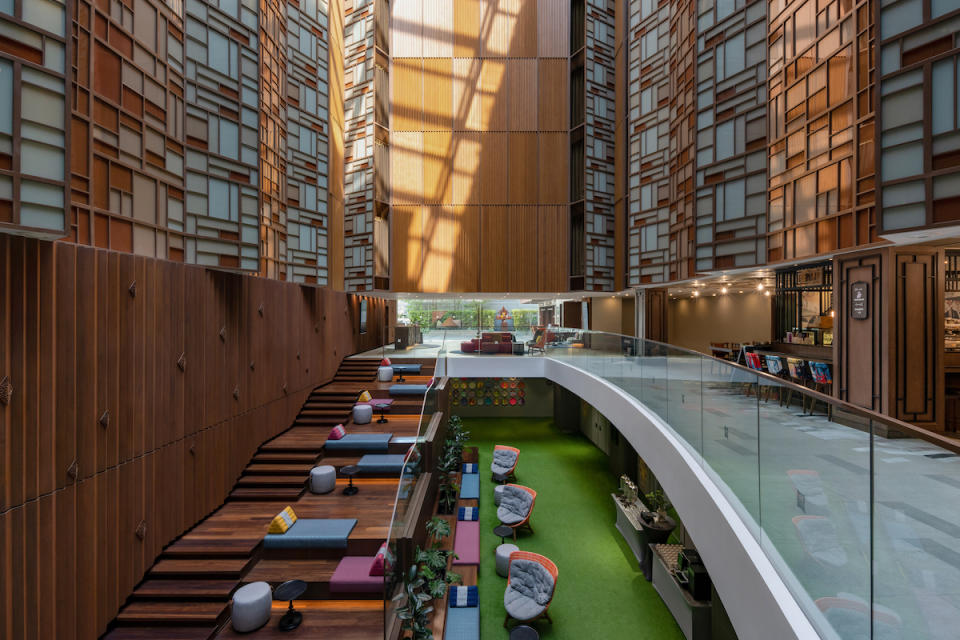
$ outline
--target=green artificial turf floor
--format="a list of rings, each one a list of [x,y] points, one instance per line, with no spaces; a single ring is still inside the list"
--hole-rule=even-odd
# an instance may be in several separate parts
[[[556,562],[559,574],[557,589],[549,610],[553,625],[542,619],[534,624],[543,638],[553,640],[682,639],[682,633],[653,587],[644,578],[629,547],[615,528],[615,507],[609,494],[617,490],[618,481],[609,470],[606,455],[581,435],[564,435],[555,429],[551,419],[509,419],[487,418],[463,420],[472,437],[468,445],[479,447],[480,490],[481,562],[478,581],[481,610],[481,639],[486,640],[506,640],[509,632],[502,626],[504,619],[503,595],[507,580],[495,572],[495,549],[501,540],[491,532],[498,522],[493,498],[495,483],[490,480],[490,466],[494,444],[514,445],[521,450],[516,482],[538,491],[531,522],[535,533],[520,532],[517,543],[521,550],[539,553]]]

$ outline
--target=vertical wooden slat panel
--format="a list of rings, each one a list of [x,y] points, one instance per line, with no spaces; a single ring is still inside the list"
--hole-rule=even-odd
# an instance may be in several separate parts
[[[394,288],[400,291],[419,291],[422,271],[422,208],[418,206],[394,206],[391,211],[392,223],[392,269],[391,278],[394,283]]]
[[[38,495],[48,494],[57,487],[57,453],[55,433],[55,402],[51,396],[51,392],[56,393],[54,381],[56,374],[55,349],[56,344],[55,277],[55,265],[54,244],[41,241],[38,245],[38,264],[37,277],[38,311],[37,392],[38,404],[37,442]]]
[[[433,292],[447,291],[451,284],[451,275],[454,269],[456,225],[449,207],[435,205],[424,207],[423,234],[423,264],[422,287],[424,291]]]
[[[19,506],[7,512],[8,520],[7,541],[10,553],[7,557],[9,582],[9,606],[6,612],[10,619],[10,638],[25,638],[27,625],[25,603],[31,596],[26,589],[25,559],[26,551],[25,506]]]
[[[533,59],[510,59],[507,64],[509,107],[509,130],[514,131],[531,131],[537,129],[538,102],[537,95],[537,61]]]
[[[39,501],[33,500],[26,502],[23,506],[23,525],[22,534],[24,538],[22,553],[23,578],[22,587],[24,593],[22,618],[24,622],[24,633],[21,637],[27,640],[38,639],[38,608],[37,604],[39,592],[39,546],[41,542],[39,531],[40,522],[39,515]]]
[[[77,534],[76,521],[77,491],[75,486],[69,486],[50,497],[56,502],[56,544],[55,548],[56,560],[56,593],[55,597],[56,633],[57,640],[73,640],[78,637],[76,617],[77,613],[77,592],[75,588],[77,581]],[[4,545],[0,540],[0,549]]]
[[[55,622],[56,618],[47,607],[47,603],[56,603],[57,559],[56,550],[56,539],[58,534],[55,501],[52,494],[46,494],[36,502],[37,512],[37,528],[31,532],[36,545],[33,554],[37,575],[37,588],[31,598],[34,602],[29,605],[35,620],[36,634],[37,638],[58,638]]]
[[[491,59],[486,59],[482,61],[481,74],[481,85],[482,89],[481,104],[481,130],[486,131],[505,131],[508,127],[507,107],[506,64],[505,60]]]
[[[455,133],[453,137],[452,190],[452,203],[457,204],[466,204],[473,205],[480,204],[480,135],[476,133]]]
[[[399,59],[395,58],[392,64],[391,73],[392,94],[391,125],[392,129],[402,131],[419,131],[423,129],[423,62],[421,58],[405,59]],[[392,174],[392,182],[396,183],[396,178]]]
[[[398,131],[391,134],[391,174],[393,182],[392,195],[394,204],[420,204],[423,200],[424,185],[423,154],[423,146],[424,134],[419,132],[404,132]]]
[[[136,289],[136,265],[133,255],[119,254],[118,259],[117,323],[118,327],[118,379],[124,387],[129,385],[126,392],[121,392],[118,398],[117,429],[119,457],[120,461],[130,460],[135,454],[135,431],[136,425],[135,408],[138,396],[136,392],[138,379],[142,374],[142,370],[137,368],[136,315],[139,293]]]
[[[25,399],[30,391],[26,384],[24,363],[26,356],[27,342],[24,321],[26,302],[24,289],[26,274],[24,268],[24,242],[18,239],[12,241],[10,254],[9,303],[10,314],[9,331],[11,336],[23,336],[24,339],[11,339],[8,374],[15,392],[19,396],[10,405],[9,439],[7,443],[8,489],[8,505],[18,505],[24,501],[24,491],[25,473],[24,465],[25,449]]]
[[[568,253],[567,249],[569,233],[569,218],[567,206],[539,206],[538,211],[538,236],[539,248],[537,252],[538,260],[538,290],[562,292],[567,286],[568,263],[567,259]]]
[[[460,292],[474,292],[480,289],[479,275],[480,271],[480,223],[481,211],[479,206],[455,206],[451,208],[457,221],[454,253],[456,266],[453,270],[453,290]]]
[[[538,9],[536,0],[511,0],[511,12],[514,17],[514,25],[512,37],[509,43],[511,57],[524,57],[535,58],[538,53]]]
[[[452,57],[453,53],[454,11],[454,3],[449,0],[423,0],[423,57]]]
[[[454,20],[454,56],[461,58],[479,57],[480,53],[480,10],[481,0],[459,0],[453,2]]]
[[[10,335],[9,331],[11,308],[9,296],[11,287],[10,279],[11,271],[9,260],[10,253],[8,236],[0,234],[0,378],[11,375],[10,363],[8,359]],[[0,468],[0,514],[7,508],[10,502],[8,493],[10,478],[12,471],[9,456],[10,433],[10,405],[0,405]],[[3,571],[0,567],[0,607],[4,606],[2,583],[4,579]],[[2,533],[3,522],[0,520],[0,537]],[[0,632],[4,632],[4,626],[0,622]],[[4,557],[0,552],[0,562]]]
[[[82,638],[96,637],[98,631],[96,611],[98,599],[100,595],[100,577],[98,557],[100,550],[98,543],[97,492],[97,481],[93,478],[79,484],[77,488],[78,499],[77,515],[77,549],[83,551],[77,555],[77,567],[75,588],[77,595],[77,635]],[[98,585],[97,589],[92,589],[90,585]]]
[[[12,544],[12,537],[8,530],[10,523],[10,511],[0,510],[0,609],[3,613],[0,617],[0,636],[5,638],[13,637],[12,624],[12,602],[11,563],[10,556]],[[0,238],[0,251],[5,250],[4,241]]]
[[[98,415],[97,343],[98,339],[97,324],[97,290],[99,282],[96,264],[97,259],[96,252],[92,250],[78,250],[76,259],[78,288],[76,301],[77,309],[77,418],[76,427],[78,470],[81,478],[91,477],[96,471],[98,426]],[[150,335],[146,334],[144,339],[149,339]]]
[[[452,59],[423,59],[423,103],[424,107],[423,126],[424,131],[450,130],[453,126]]]
[[[40,385],[38,356],[39,352],[39,322],[38,241],[28,239],[25,244],[24,263],[24,333],[22,333],[24,345],[23,352],[23,419],[22,425],[23,433],[22,448],[23,472],[24,476],[23,495],[25,500],[36,498],[39,491],[38,461],[39,457],[39,404],[38,399],[41,393]]]
[[[507,133],[480,133],[480,163],[481,203],[496,203],[503,202],[507,184],[508,166]]]
[[[570,29],[570,7],[571,3],[566,0],[537,0],[537,33],[538,55],[542,57],[553,57],[564,58],[569,55]]]
[[[537,207],[533,206],[509,207],[509,232],[508,254],[510,258],[510,267],[509,290],[513,292],[530,292],[537,291],[538,252],[537,231]]]
[[[392,35],[391,54],[395,57],[419,57],[423,55],[422,29],[423,25],[423,0],[405,0],[398,2],[391,2],[392,11],[390,29]]]
[[[481,12],[481,37],[482,57],[504,57],[510,55],[510,48],[513,41],[516,17],[512,12],[513,4],[524,0],[483,0]]]
[[[56,487],[62,487],[75,480],[66,474],[77,456],[77,402],[76,398],[77,380],[77,347],[76,262],[77,248],[74,244],[60,243],[55,246],[56,277],[55,282],[56,310],[55,389],[56,397],[55,436],[55,455]]]
[[[509,141],[508,199],[511,204],[537,204],[537,188],[538,170],[537,166],[538,146],[537,135],[533,133],[510,133]]]
[[[424,175],[423,179],[424,189],[424,202],[433,203],[449,204],[452,200],[452,135],[450,131],[432,131],[425,132],[423,138],[424,142],[423,163]]]
[[[482,291],[491,292],[504,292],[508,291],[509,260],[505,251],[509,250],[508,236],[511,232],[510,219],[508,212],[509,208],[504,206],[483,206],[481,213],[480,236],[481,255],[496,255],[501,259],[485,260],[480,266],[480,282]]]
[[[562,204],[569,201],[569,136],[565,133],[541,133],[538,140],[539,144],[538,173],[539,177],[538,188],[538,204]]]
[[[115,252],[105,253],[109,280],[106,297],[105,334],[105,343],[107,347],[107,399],[106,408],[110,414],[109,427],[105,431],[106,458],[104,463],[109,466],[117,465],[119,461],[119,431],[122,426],[120,419],[120,386],[119,311],[122,296],[128,295],[126,287],[120,285],[119,262],[120,253]]]
[[[452,66],[453,78],[453,126],[455,130],[467,130],[476,131],[481,129],[481,99],[482,95],[481,80],[482,61],[478,59],[462,59],[458,58],[453,60]]]
[[[538,93],[538,124],[540,131],[565,131],[569,129],[568,107],[569,103],[569,79],[568,62],[564,59],[540,59],[538,63],[539,88]]]

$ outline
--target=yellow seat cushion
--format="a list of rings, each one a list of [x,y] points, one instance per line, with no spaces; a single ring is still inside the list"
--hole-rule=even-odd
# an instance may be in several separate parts
[[[286,532],[289,527],[286,520],[280,515],[276,515],[273,519],[270,524],[268,531],[269,534],[282,534]]]
[[[291,525],[296,522],[298,518],[291,506],[287,506],[283,511],[283,513],[286,513],[289,517],[291,521],[290,523]]]
[[[358,398],[358,402],[370,402],[372,399],[372,397],[368,390],[364,390],[359,396]]]

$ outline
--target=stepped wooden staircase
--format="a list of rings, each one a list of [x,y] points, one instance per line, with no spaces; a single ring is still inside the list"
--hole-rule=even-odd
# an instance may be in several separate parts
[[[231,595],[258,560],[261,534],[208,527],[206,519],[167,547],[116,617],[112,630],[103,636],[103,640],[206,640],[212,637],[227,618]],[[309,472],[323,456],[325,434],[312,437],[282,440],[282,444],[264,443],[253,457],[227,498],[227,502],[274,501],[279,505],[293,503],[305,492]],[[333,380],[335,390],[325,390],[326,385],[313,389],[292,426],[328,428],[348,421],[352,406],[363,386],[374,381],[379,360],[373,359],[343,360]],[[352,384],[354,389],[343,389]]]

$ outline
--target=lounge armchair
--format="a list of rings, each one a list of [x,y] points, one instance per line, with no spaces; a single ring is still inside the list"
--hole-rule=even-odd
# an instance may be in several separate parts
[[[491,465],[492,478],[496,481],[501,482],[506,482],[511,479],[515,479],[515,472],[518,461],[520,450],[515,448],[503,445],[496,445],[493,454],[493,461]]]
[[[526,623],[544,616],[552,625],[548,610],[554,594],[558,575],[557,567],[552,561],[541,555],[529,552],[517,551],[510,554],[507,587],[504,594],[504,604],[506,611],[504,626],[506,628],[511,618]]]
[[[546,329],[543,327],[537,327],[535,330],[534,335],[532,340],[526,343],[527,349],[530,352],[536,351],[545,352],[546,336]]]
[[[536,499],[536,491],[527,487],[508,483],[504,488],[500,504],[497,509],[497,516],[502,524],[510,527],[513,531],[513,539],[516,540],[518,528],[526,527],[532,534],[533,530],[529,521]]]

